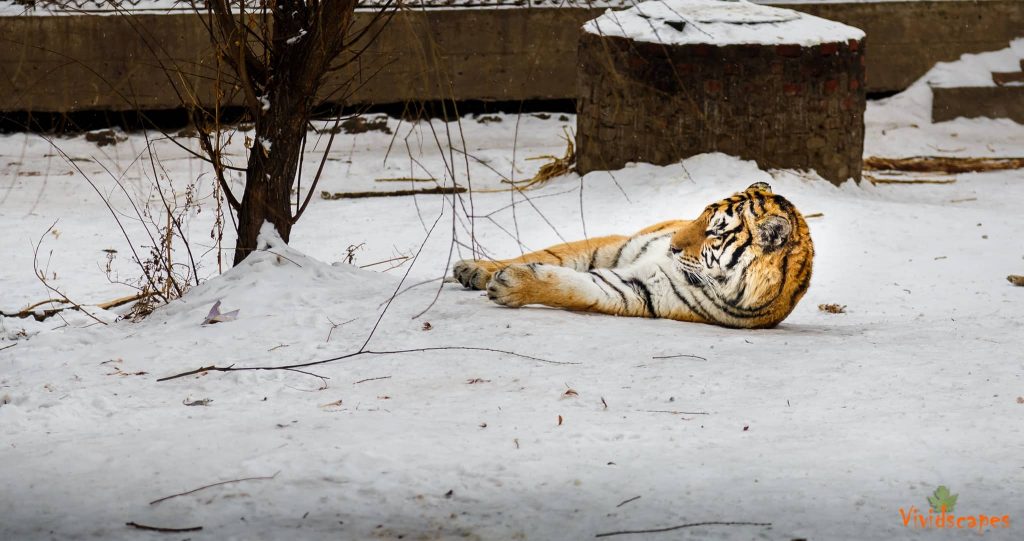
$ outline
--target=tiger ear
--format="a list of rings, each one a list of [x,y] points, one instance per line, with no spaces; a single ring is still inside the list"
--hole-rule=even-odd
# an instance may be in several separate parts
[[[781,247],[786,244],[792,232],[792,224],[786,217],[772,214],[757,223],[757,240],[763,251],[770,252]]]
[[[771,187],[768,183],[764,182],[757,182],[752,184],[748,187],[746,191],[753,191],[757,190],[769,193],[773,193]]]

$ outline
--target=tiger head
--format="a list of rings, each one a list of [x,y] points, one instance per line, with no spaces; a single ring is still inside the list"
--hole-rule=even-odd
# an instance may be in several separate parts
[[[690,285],[701,290],[716,310],[707,310],[718,324],[746,327],[771,327],[783,320],[789,314],[806,291],[811,277],[814,250],[808,227],[802,215],[787,199],[773,193],[767,183],[757,182],[742,192],[708,206],[697,219],[680,229],[671,239],[670,253]]]

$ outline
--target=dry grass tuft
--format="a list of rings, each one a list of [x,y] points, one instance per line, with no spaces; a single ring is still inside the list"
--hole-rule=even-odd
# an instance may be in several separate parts
[[[521,181],[513,182],[515,188],[522,191],[541,186],[548,181],[553,178],[565,175],[574,171],[576,162],[576,153],[572,135],[566,131],[564,137],[567,147],[564,155],[560,158],[555,156],[549,155],[527,158],[527,160],[540,160],[545,159],[550,161],[540,167],[537,173],[532,178]]]

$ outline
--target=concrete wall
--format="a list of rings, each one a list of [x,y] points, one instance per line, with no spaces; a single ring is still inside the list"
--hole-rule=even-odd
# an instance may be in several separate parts
[[[388,103],[445,98],[485,100],[558,99],[575,98],[575,72],[578,29],[583,22],[598,15],[600,9],[431,9],[399,13],[362,59],[345,72],[335,74],[327,85],[335,101],[349,103]],[[199,97],[209,104],[219,83],[220,90],[231,95],[230,84],[216,81],[215,61],[199,16],[184,14],[169,15],[0,17],[0,111],[50,111],[158,109],[180,107],[184,85],[171,86],[161,64],[172,67],[173,74],[190,80]],[[939,60],[953,60],[963,53],[997,49],[1024,31],[1024,0],[940,0],[905,2],[798,4],[790,7],[857,26],[867,31],[867,91],[901,90]],[[369,21],[370,13],[359,13],[357,27]]]

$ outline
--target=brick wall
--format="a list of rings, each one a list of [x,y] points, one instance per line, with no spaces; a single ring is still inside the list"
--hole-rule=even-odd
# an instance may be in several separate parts
[[[746,45],[716,46],[704,44],[670,46],[581,33],[577,75],[578,96],[577,139],[579,172],[618,169],[631,160],[666,165],[699,153],[718,151],[757,161],[762,168],[815,169],[823,177],[837,184],[851,177],[860,181],[864,131],[863,116],[865,105],[863,41],[821,44],[814,47]]]

